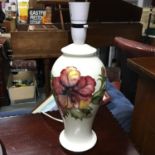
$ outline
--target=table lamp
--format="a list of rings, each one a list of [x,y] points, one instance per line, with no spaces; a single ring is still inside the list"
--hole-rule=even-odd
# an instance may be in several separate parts
[[[81,152],[86,151],[92,148],[96,144],[97,138],[95,131],[93,131],[92,127],[94,119],[100,105],[103,96],[105,91],[105,81],[106,77],[104,64],[101,61],[96,55],[97,49],[85,43],[87,27],[88,27],[87,22],[88,15],[90,4],[89,2],[69,2],[69,7],[71,22],[71,34],[73,43],[66,46],[61,49],[63,54],[56,60],[52,68],[51,73],[51,85],[53,93],[61,115],[64,123],[64,130],[60,133],[59,140],[61,145],[66,149],[75,152]]]

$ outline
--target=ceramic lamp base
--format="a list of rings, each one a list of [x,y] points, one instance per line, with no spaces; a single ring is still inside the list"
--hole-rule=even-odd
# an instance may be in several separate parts
[[[64,129],[60,134],[59,139],[61,145],[66,149],[70,151],[77,152],[82,152],[86,151],[90,149],[94,146],[95,146],[96,142],[97,142],[97,138],[96,134],[92,129],[92,135],[91,139],[88,140],[90,141],[86,141],[82,143],[81,141],[80,143],[76,142],[77,143],[68,140],[65,135],[64,133]]]

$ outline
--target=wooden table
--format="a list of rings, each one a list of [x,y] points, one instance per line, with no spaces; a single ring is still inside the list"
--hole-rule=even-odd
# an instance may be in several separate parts
[[[67,155],[76,154],[66,150],[60,145],[59,140],[59,135],[63,128],[63,124],[55,121],[41,114],[29,115],[6,118],[0,119],[0,138],[4,145],[6,149],[7,155]],[[139,155],[139,154],[134,147],[128,137],[124,132],[122,128],[118,124],[118,122],[114,119],[112,115],[105,106],[101,106],[95,120],[93,128],[96,133],[98,138],[97,143],[94,148],[88,151],[79,154],[96,155]],[[53,117],[58,114],[57,112],[52,112]]]
[[[137,58],[129,59],[128,62],[128,66],[139,75],[138,83],[137,88],[136,94],[135,105],[133,116],[132,126],[131,135],[133,140],[140,152],[144,155],[154,155],[155,153],[155,57],[143,57],[141,58]]]

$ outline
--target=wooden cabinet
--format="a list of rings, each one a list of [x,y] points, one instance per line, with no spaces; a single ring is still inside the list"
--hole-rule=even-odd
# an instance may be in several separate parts
[[[5,51],[7,47],[6,48],[7,44],[6,46],[7,42],[7,39],[2,37],[0,37],[0,106],[8,105],[9,103],[9,99],[7,91],[7,83],[9,72],[9,61],[8,61],[6,56],[5,53],[7,51]]]
[[[154,155],[155,153],[155,57],[143,57],[141,58],[137,58],[129,59],[128,62],[129,67],[135,71],[139,76],[136,94],[135,105],[134,111],[133,114],[132,122],[131,137],[136,146],[142,155]]]

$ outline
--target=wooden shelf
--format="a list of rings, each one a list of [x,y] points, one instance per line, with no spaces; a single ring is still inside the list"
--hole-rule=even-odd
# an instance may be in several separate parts
[[[37,3],[40,3],[45,5],[58,4],[59,12],[60,19],[61,25],[62,30],[64,30],[64,22],[62,10],[61,4],[66,3],[70,2],[68,1],[70,0],[37,0]]]
[[[68,0],[37,0],[38,3],[47,4],[60,3],[68,3],[70,1]]]

